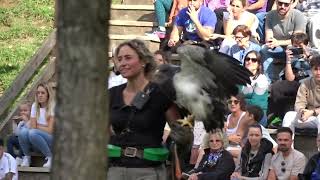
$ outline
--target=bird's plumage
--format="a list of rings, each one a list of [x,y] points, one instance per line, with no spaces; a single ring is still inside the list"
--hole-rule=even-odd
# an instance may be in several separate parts
[[[245,85],[250,82],[250,77],[252,74],[244,67],[239,64],[238,61],[227,55],[197,46],[191,45],[188,45],[179,47],[177,51],[181,62],[181,71],[175,71],[176,73],[168,75],[167,82],[174,81],[169,86],[167,85],[163,88],[166,94],[175,101],[180,106],[185,108],[199,120],[203,121],[206,131],[218,128],[223,128],[225,119],[226,107],[226,99],[230,97],[230,95],[235,95],[238,93],[238,89],[237,85]],[[168,89],[175,87],[173,91]],[[162,73],[166,71],[162,69]]]

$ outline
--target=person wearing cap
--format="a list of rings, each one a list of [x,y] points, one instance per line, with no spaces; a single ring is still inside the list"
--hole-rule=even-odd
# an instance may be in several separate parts
[[[276,0],[277,8],[269,12],[266,17],[265,32],[265,41],[266,43],[261,51],[264,62],[263,64],[265,73],[270,81],[274,81],[279,78],[277,74],[275,74],[274,68],[275,68],[272,64],[274,59],[283,60],[285,63],[285,53],[284,48],[289,45],[291,45],[291,38],[292,34],[299,32],[305,33],[306,29],[306,19],[302,13],[298,10],[292,8],[293,0]]]
[[[10,154],[5,152],[4,143],[3,139],[0,138],[0,180],[18,180],[18,175],[17,166],[15,158],[13,158]]]

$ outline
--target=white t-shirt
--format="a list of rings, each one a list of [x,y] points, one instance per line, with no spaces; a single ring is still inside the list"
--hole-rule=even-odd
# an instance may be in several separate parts
[[[37,120],[37,124],[38,124],[42,125],[47,126],[46,113],[46,108],[40,108],[40,112],[39,117]],[[36,105],[34,102],[32,105],[31,112],[31,113],[30,117],[32,118],[36,118]],[[54,111],[53,109],[55,108],[52,108],[49,113],[52,116],[54,116]]]
[[[2,158],[0,160],[0,179],[4,179],[6,174],[10,172],[13,173],[14,173],[12,180],[18,180],[18,174],[16,160],[8,153],[4,152]]]

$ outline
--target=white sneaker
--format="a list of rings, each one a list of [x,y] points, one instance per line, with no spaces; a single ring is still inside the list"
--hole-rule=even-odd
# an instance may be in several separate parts
[[[22,159],[20,157],[16,157],[16,162],[17,166],[20,166],[22,163]]]
[[[43,167],[50,168],[51,168],[52,158],[53,157],[46,157],[46,162],[43,166]]]
[[[30,165],[31,157],[29,156],[24,156],[22,160],[21,166],[24,167],[30,167]]]

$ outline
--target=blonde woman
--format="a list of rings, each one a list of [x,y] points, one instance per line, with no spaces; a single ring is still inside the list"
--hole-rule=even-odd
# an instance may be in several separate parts
[[[46,161],[43,167],[51,168],[52,154],[51,148],[53,137],[52,135],[54,123],[54,93],[51,86],[48,86],[48,84],[42,83],[37,86],[35,98],[35,102],[32,104],[30,118],[30,125],[31,125],[30,129],[25,129],[21,131],[18,137],[22,150],[24,154],[23,160],[21,166],[30,166],[30,149],[39,151],[46,157]]]
[[[198,159],[201,159],[199,165],[193,170],[188,179],[191,180],[203,180],[207,179],[220,180],[228,180],[233,172],[235,168],[235,164],[232,155],[228,151],[224,150],[228,143],[227,137],[221,130],[217,129],[210,132],[204,137],[203,152],[199,155]]]

